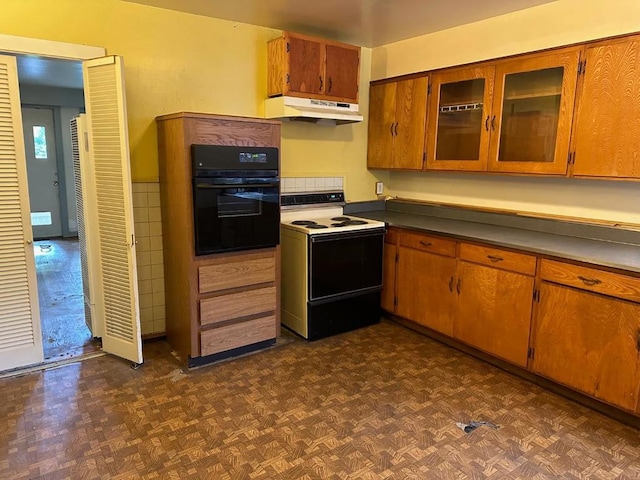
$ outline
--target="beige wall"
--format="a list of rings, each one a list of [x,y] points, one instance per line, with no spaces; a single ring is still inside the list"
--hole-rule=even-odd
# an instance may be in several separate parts
[[[640,31],[640,0],[559,0],[545,5],[377,48],[372,51],[372,78],[377,79],[526,52],[620,34]],[[553,214],[636,223],[640,223],[640,183],[539,178],[474,174],[434,173],[395,173],[385,174],[385,193],[401,197],[449,203]]]
[[[266,91],[266,42],[280,34],[277,30],[175,12],[116,0],[3,0],[0,18],[0,33],[28,37],[104,47],[108,53],[124,56],[132,174],[135,182],[155,182],[158,175],[155,116],[180,111],[192,111],[233,115],[262,117]],[[366,124],[361,124],[328,127],[305,124],[283,124],[282,158],[283,176],[343,176],[350,201],[374,198],[374,178],[366,169]],[[370,74],[371,49],[362,49],[361,97],[365,116]]]

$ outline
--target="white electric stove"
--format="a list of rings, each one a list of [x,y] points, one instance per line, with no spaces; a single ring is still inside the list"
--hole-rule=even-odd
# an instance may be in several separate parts
[[[281,198],[282,312],[282,323],[306,339],[314,340],[380,322],[380,293],[382,285],[382,257],[385,229],[383,222],[343,214],[344,191],[283,194]]]

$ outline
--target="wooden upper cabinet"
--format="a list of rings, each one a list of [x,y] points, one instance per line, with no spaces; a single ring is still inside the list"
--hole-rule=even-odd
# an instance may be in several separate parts
[[[489,126],[491,130],[488,170],[500,172],[566,175],[567,169],[571,129],[581,47],[573,47],[550,53],[539,53],[516,59],[496,63],[494,100]]]
[[[426,162],[427,169],[440,170],[453,170],[482,171],[486,170],[489,140],[489,123],[493,90],[494,67],[484,67],[457,69],[433,74],[429,113],[427,125]]]
[[[573,145],[575,160],[573,171],[573,176],[636,178],[640,177],[640,102],[640,35],[593,44],[587,47],[583,75],[583,82],[578,102]]]
[[[421,170],[423,166],[424,150],[425,126],[427,107],[427,99],[428,77],[424,76],[392,82],[373,84],[370,89],[368,151],[368,168],[390,168],[410,170]]]
[[[298,34],[286,32],[282,36],[268,42],[268,97],[284,95],[357,103],[358,99],[359,79],[360,47]]]

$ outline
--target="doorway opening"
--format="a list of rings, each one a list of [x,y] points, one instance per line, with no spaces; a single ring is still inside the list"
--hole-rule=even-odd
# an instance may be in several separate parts
[[[23,127],[35,259],[44,361],[48,363],[92,353],[101,349],[100,340],[94,337],[86,317],[78,228],[77,203],[70,126],[70,120],[85,111],[81,62],[40,57],[16,55],[21,96]]]

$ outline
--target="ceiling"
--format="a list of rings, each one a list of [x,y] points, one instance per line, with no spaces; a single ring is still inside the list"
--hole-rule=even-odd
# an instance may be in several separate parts
[[[124,0],[129,2],[278,29],[313,35],[368,47],[374,47],[524,9],[557,0],[318,0]]]
[[[80,61],[66,60],[34,56],[30,55],[15,55],[17,59],[18,77],[20,84],[55,87],[82,89],[83,85],[82,63]]]

